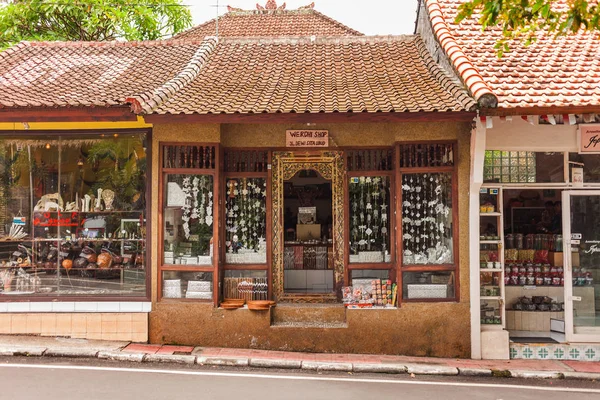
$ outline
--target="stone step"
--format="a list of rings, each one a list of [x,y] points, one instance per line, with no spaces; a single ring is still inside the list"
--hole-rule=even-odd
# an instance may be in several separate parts
[[[271,328],[284,328],[317,329],[344,329],[349,327],[346,323],[337,323],[315,322],[276,322],[271,324]]]
[[[346,321],[346,308],[341,304],[293,304],[279,303],[272,310],[272,325],[291,324],[340,324],[345,325]]]

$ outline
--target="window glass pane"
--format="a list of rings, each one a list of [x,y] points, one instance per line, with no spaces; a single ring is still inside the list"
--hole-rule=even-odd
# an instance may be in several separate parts
[[[569,153],[569,161],[585,164],[583,166],[570,164],[569,167],[569,179],[572,180],[571,175],[573,167],[578,168],[583,168],[584,176],[584,183],[596,183],[600,182],[600,154],[587,154]]]
[[[454,280],[454,272],[448,271],[444,272],[411,272],[403,273],[403,298],[412,300],[427,299],[442,299],[455,297]]]
[[[146,227],[145,204],[146,178],[145,135],[97,134],[93,135],[62,137],[58,136],[6,138],[0,140],[0,263],[1,290],[3,295],[59,296],[146,296],[145,253]]]
[[[452,180],[452,175],[448,173],[429,173],[425,174],[405,174],[402,178],[402,205],[403,265],[420,265],[453,264],[453,251]]]
[[[193,272],[171,271],[162,271],[162,292],[163,298],[182,298],[204,300],[212,300],[213,286],[213,272]]]
[[[227,270],[224,272],[223,293],[223,299],[263,300],[268,300],[268,287],[267,272],[259,270],[253,271],[235,271]]]
[[[164,264],[189,265],[212,265],[213,248],[212,244],[213,240],[213,176],[206,175],[172,174],[166,176],[163,217],[164,221]]]
[[[266,264],[266,253],[266,178],[229,178],[226,184],[226,243],[226,264]]]
[[[349,226],[350,248],[350,263],[372,263],[391,262],[390,249],[390,186],[391,178],[387,176],[377,177],[353,177],[349,178],[350,216]]]
[[[484,182],[489,183],[555,183],[564,182],[564,164],[563,153],[559,152],[550,152],[496,151],[488,150],[486,152],[484,166]],[[494,168],[493,166],[503,166]]]

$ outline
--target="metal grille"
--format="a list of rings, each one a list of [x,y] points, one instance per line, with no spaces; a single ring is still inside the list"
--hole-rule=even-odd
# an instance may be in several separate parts
[[[400,146],[400,168],[417,168],[454,166],[454,144],[405,144]]]
[[[216,157],[216,146],[212,145],[205,146],[191,145],[167,145],[163,147],[163,168],[190,169],[215,169]]]
[[[498,183],[536,183],[536,152],[503,151],[489,150],[485,152],[484,169],[484,181]]]
[[[347,167],[348,171],[393,171],[393,149],[368,149],[366,150],[346,150]]]
[[[266,172],[268,163],[268,151],[264,150],[225,150],[224,155],[224,172]]]

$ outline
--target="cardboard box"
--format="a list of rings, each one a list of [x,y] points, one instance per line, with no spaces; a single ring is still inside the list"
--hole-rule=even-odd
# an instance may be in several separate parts
[[[549,252],[549,263],[553,266],[560,267],[564,267],[563,256],[563,252]],[[573,252],[572,255],[572,266],[575,267],[579,267],[580,265],[580,256],[578,252]]]
[[[298,241],[319,240],[321,237],[321,224],[298,224],[296,228],[296,235]]]

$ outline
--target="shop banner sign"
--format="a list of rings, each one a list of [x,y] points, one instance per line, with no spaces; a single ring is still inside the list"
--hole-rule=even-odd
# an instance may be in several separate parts
[[[600,154],[600,124],[589,124],[585,125],[579,125],[579,154]]]
[[[286,147],[328,147],[329,143],[328,132],[327,130],[286,130]]]

